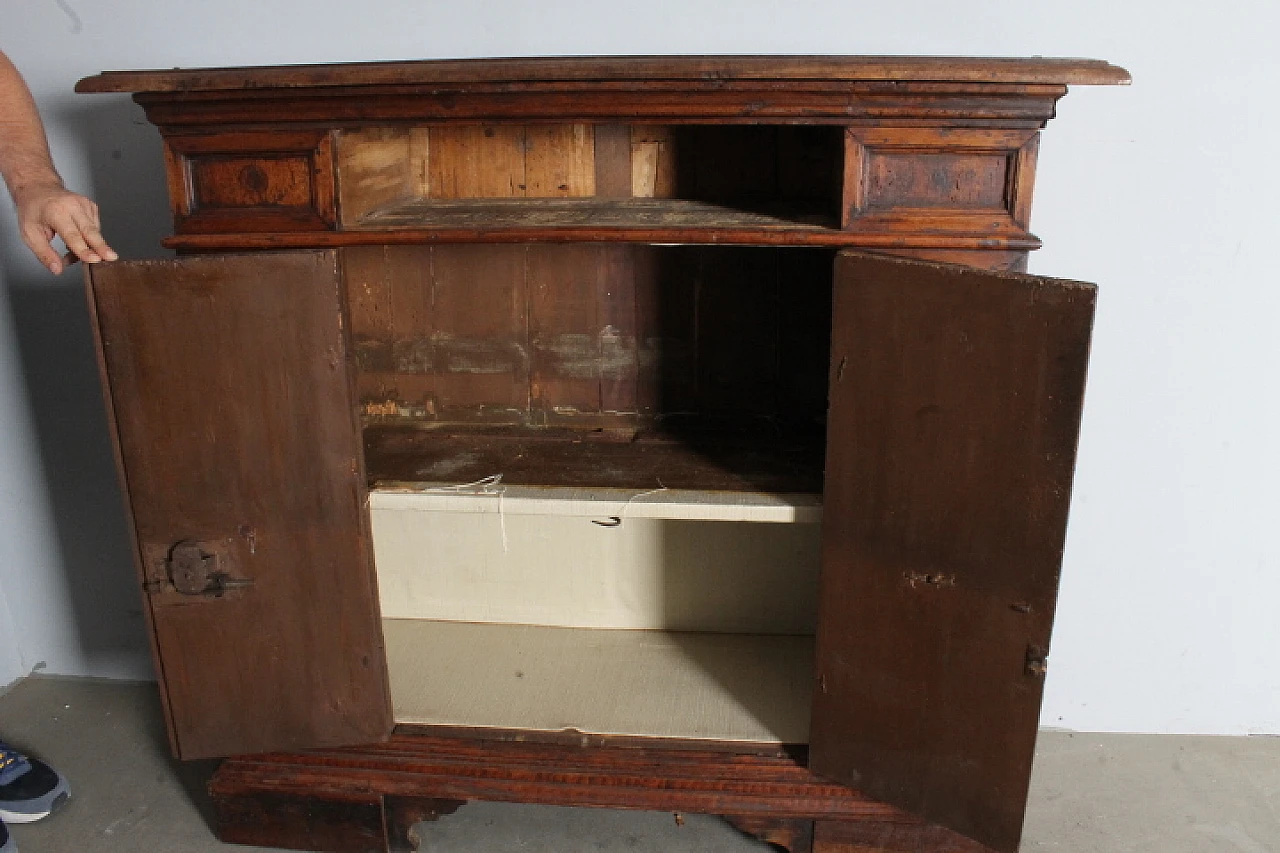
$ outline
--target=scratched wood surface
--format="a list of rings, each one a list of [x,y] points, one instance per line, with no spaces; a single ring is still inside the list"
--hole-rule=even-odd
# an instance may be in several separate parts
[[[346,358],[341,280],[334,252],[107,263],[91,268],[91,298],[124,481],[132,515],[161,683],[178,754],[187,759],[380,740],[391,731],[390,703],[360,464],[359,439]],[[220,557],[218,570],[252,585],[218,595],[183,595],[169,581],[165,561],[170,548],[187,540]]]
[[[361,407],[365,417],[382,422],[549,424],[624,427],[657,420],[670,425],[699,418],[750,419],[779,426],[804,425],[820,431],[824,415],[832,253],[825,250],[572,244],[534,245],[380,246],[344,250]]]
[[[561,428],[490,427],[425,429],[399,426],[372,426],[365,430],[366,461],[370,487],[385,487],[422,482],[470,483],[501,473],[504,483],[518,485],[602,487],[645,489],[666,488],[764,492],[783,494],[817,494],[822,490],[823,444],[811,434],[750,434],[710,431],[691,434],[642,433],[632,439],[615,437],[606,432]]]
[[[845,253],[837,259],[823,529],[824,539],[811,757],[813,770],[1009,853],[1017,849],[1022,827],[1065,535],[1096,288],[1082,283]]]

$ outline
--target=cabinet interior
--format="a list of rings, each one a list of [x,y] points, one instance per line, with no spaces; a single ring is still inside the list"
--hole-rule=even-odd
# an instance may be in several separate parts
[[[343,131],[338,140],[339,204],[342,226],[351,229],[591,225],[606,228],[838,228],[844,157],[844,131],[839,127],[784,125],[609,124],[553,123],[368,127]]]
[[[381,246],[343,249],[378,576],[397,722],[775,743],[807,742],[818,568],[833,256],[829,249],[533,243],[492,245]]]

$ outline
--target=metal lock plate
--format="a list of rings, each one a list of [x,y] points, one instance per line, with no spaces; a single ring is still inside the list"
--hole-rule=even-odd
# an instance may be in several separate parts
[[[220,597],[230,590],[246,588],[254,583],[251,579],[232,577],[234,562],[225,542],[183,540],[167,548],[148,547],[147,551],[157,556],[151,558],[159,576],[152,574],[147,586],[147,592],[158,593],[170,589],[184,596]]]

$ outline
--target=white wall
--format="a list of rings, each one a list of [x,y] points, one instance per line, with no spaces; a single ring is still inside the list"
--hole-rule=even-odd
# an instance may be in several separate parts
[[[155,136],[125,99],[71,95],[73,80],[100,69],[461,56],[576,53],[886,53],[1093,56],[1127,66],[1137,81],[1132,89],[1076,89],[1063,101],[1043,143],[1034,227],[1048,246],[1033,258],[1033,271],[1098,281],[1103,286],[1060,611],[1044,723],[1078,729],[1236,733],[1280,731],[1280,667],[1272,661],[1280,572],[1272,541],[1280,513],[1275,425],[1280,414],[1272,371],[1280,356],[1271,328],[1280,293],[1268,254],[1280,189],[1267,157],[1280,128],[1274,103],[1280,63],[1270,41],[1280,29],[1280,7],[1272,2],[1093,0],[1060,3],[824,0],[641,1],[513,0],[506,2],[223,0],[215,6],[150,0],[71,0],[31,5],[5,19],[0,44],[29,75],[48,119],[59,161],[71,185],[94,192],[103,204],[108,233],[131,258],[150,252],[167,227]],[[0,321],[0,370],[24,376],[48,500],[0,504],[0,537],[29,537],[24,565],[0,566],[0,587],[25,626],[23,656],[59,672],[122,674],[148,671],[91,367],[77,281],[49,282],[17,255],[10,220],[2,219],[4,256],[19,333]],[[23,390],[0,386],[0,413],[23,420]],[[20,438],[0,465],[26,465]],[[55,535],[45,536],[40,518],[54,519]]]

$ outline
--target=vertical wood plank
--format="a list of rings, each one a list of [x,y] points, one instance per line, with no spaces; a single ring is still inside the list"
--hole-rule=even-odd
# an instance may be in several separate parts
[[[344,226],[354,225],[370,212],[385,205],[413,197],[415,188],[410,150],[410,131],[402,128],[365,128],[338,132],[337,138],[340,217]]]
[[[438,379],[434,355],[435,346],[431,333],[435,326],[432,281],[433,247],[408,245],[386,247],[384,258],[391,313],[390,331],[392,368],[391,395],[397,402],[398,414],[430,419],[438,414]]]
[[[601,198],[628,198],[632,196],[631,129],[627,124],[595,124],[594,131],[595,196]]]
[[[1010,206],[1010,211],[1015,222],[1023,228],[1029,228],[1036,168],[1040,138],[1039,133],[1034,133],[1011,159],[1008,170],[1009,182],[1006,193]]]
[[[861,214],[866,204],[866,170],[867,150],[851,128],[845,134],[844,168],[843,175],[843,188],[840,219],[842,229],[850,229],[855,221]]]
[[[599,412],[601,407],[600,377],[602,336],[598,318],[597,298],[603,285],[600,279],[600,247],[592,244],[533,245],[528,252],[529,330],[532,363],[530,373],[532,403],[543,419],[558,414]]]
[[[431,127],[429,133],[430,156],[428,165],[430,197],[440,199],[524,197],[526,188],[525,161],[525,127],[516,125],[463,125]]]
[[[346,281],[352,344],[357,371],[357,387],[359,403],[366,412],[391,413],[385,408],[393,398],[393,389],[389,380],[394,371],[392,353],[392,316],[389,284],[386,273],[386,250],[380,246],[343,248],[339,255]]]
[[[526,161],[525,168],[526,195],[531,198],[574,197],[588,197],[595,194],[595,147],[591,124],[571,124],[529,125],[525,132]]]
[[[432,331],[435,365],[439,378],[439,406],[442,411],[487,420],[509,420],[522,418],[529,409],[529,347],[527,327],[526,247],[521,245],[440,245],[433,248],[432,281],[434,327]]]
[[[658,125],[634,125],[631,131],[631,194],[638,198],[672,198],[676,196],[677,145],[673,127]]]
[[[598,277],[597,322],[600,328],[601,360],[600,407],[605,412],[633,413],[638,410],[637,387],[640,355],[637,338],[636,247],[631,245],[601,245],[599,255],[600,273]]]
[[[430,187],[430,127],[414,127],[409,130],[408,153],[410,165],[413,195],[418,198],[431,198]]]

